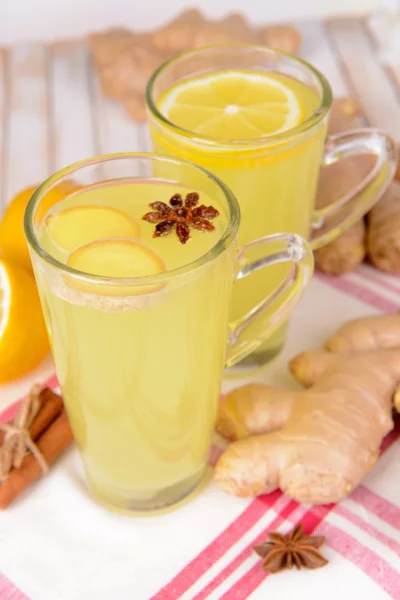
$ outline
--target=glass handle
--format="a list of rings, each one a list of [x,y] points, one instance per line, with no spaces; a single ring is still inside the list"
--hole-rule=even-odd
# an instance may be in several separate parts
[[[350,131],[329,137],[325,149],[322,166],[327,166],[336,163],[345,158],[363,155],[372,155],[376,157],[375,164],[362,182],[355,187],[347,194],[323,208],[315,210],[313,214],[310,242],[313,250],[317,249],[339,236],[342,232],[364,216],[383,194],[392,180],[397,167],[397,148],[393,139],[385,133],[378,130],[369,128]]]
[[[314,264],[313,253],[308,242],[296,234],[281,233],[258,239],[242,247],[238,253],[239,269],[236,274],[237,281],[248,277],[257,271],[279,263],[293,263],[290,272],[277,289],[255,306],[246,314],[230,324],[226,360],[226,367],[234,365],[255,350],[287,320],[305,288],[311,280]],[[266,247],[262,257],[256,260],[251,260],[245,255],[257,247]],[[249,332],[250,326],[254,326],[254,331]]]

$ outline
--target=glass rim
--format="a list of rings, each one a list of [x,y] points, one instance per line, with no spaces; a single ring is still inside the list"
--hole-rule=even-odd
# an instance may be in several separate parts
[[[238,231],[240,220],[240,208],[236,197],[226,185],[216,176],[204,168],[183,159],[171,158],[160,154],[145,152],[121,152],[96,156],[78,161],[59,170],[48,178],[38,186],[28,202],[24,215],[24,231],[29,246],[34,253],[51,266],[76,279],[91,283],[112,285],[131,286],[161,284],[197,269],[212,261],[231,245]],[[182,164],[200,172],[219,187],[227,201],[229,213],[228,222],[222,234],[212,248],[195,260],[174,269],[168,270],[161,273],[139,277],[114,277],[92,274],[72,268],[58,260],[43,248],[35,232],[33,220],[35,208],[48,192],[67,177],[85,167],[122,159],[144,159],[160,161],[165,163]],[[158,181],[170,181],[164,179]],[[180,181],[178,185],[184,185]]]
[[[220,145],[227,149],[236,147],[257,148],[264,146],[267,142],[286,141],[295,136],[305,132],[318,123],[325,117],[331,106],[333,98],[332,90],[328,81],[322,73],[312,65],[303,59],[290,53],[258,44],[234,43],[227,44],[216,44],[203,46],[180,53],[165,61],[154,71],[147,83],[145,93],[146,106],[153,117],[174,130],[175,134],[193,138],[198,142],[209,145]],[[243,50],[257,50],[269,54],[283,55],[297,63],[303,68],[311,72],[319,82],[322,92],[319,105],[307,119],[298,125],[280,133],[264,135],[253,140],[222,140],[209,136],[204,136],[179,126],[162,114],[153,99],[153,88],[159,76],[170,66],[189,56],[203,53],[212,50],[224,49],[243,48]]]

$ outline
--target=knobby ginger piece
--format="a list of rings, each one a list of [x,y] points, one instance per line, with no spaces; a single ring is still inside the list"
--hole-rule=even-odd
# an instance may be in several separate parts
[[[339,238],[315,251],[315,263],[318,270],[325,273],[337,275],[353,271],[362,263],[366,255],[366,228],[363,220],[357,222],[342,234]]]
[[[256,42],[256,37],[255,33],[243,16],[236,14],[232,14],[223,19],[214,21],[206,19],[198,10],[189,10],[180,15],[174,20],[159,30],[154,31],[151,35],[151,39],[155,48],[164,53],[176,54],[189,49],[206,45],[231,43],[238,42]]]
[[[342,325],[326,342],[325,348],[331,352],[350,352],[376,350],[380,348],[393,348],[400,347],[400,314],[385,314],[387,315],[369,316],[351,320]]]
[[[99,69],[111,65],[118,56],[124,52],[128,52],[133,43],[134,36],[131,31],[121,28],[116,28],[104,32],[91,34],[88,38],[89,47],[95,66]]]
[[[395,179],[398,181],[400,181],[400,163],[399,161],[395,175]]]
[[[358,484],[376,461],[382,439],[393,428],[392,413],[392,396],[400,377],[400,348],[353,354],[336,354],[320,351],[322,367],[316,377],[316,383],[307,390],[293,393],[294,399],[292,409],[284,427],[275,432],[252,436],[235,442],[223,453],[216,466],[215,477],[217,484],[226,492],[241,496],[251,496],[271,492],[279,488],[296,501],[314,504],[323,504],[341,501]],[[271,396],[271,390],[268,390],[267,401]]]
[[[275,25],[271,26],[266,26],[261,28],[259,33],[260,43],[269,47],[287,52],[293,54],[297,54],[300,49],[302,40],[300,32],[296,28],[289,25]]]
[[[150,32],[150,39],[155,49],[161,53],[166,55],[180,52],[191,47],[191,37],[196,29],[200,28],[203,24],[204,20],[200,11],[195,9],[189,9],[181,14],[161,28],[157,30]]]
[[[217,415],[216,431],[229,440],[235,440],[247,437],[252,434],[256,434],[281,428],[287,420],[292,408],[295,395],[289,391],[276,389],[260,384],[250,384],[232,391],[222,398]]]
[[[323,272],[331,274],[339,274],[353,271],[364,260],[366,253],[366,230],[364,221],[360,220],[338,238],[332,242],[315,251],[315,260],[317,269]],[[356,185],[361,183],[373,167],[375,162],[375,157],[367,155],[345,159],[337,163],[321,169],[317,194],[316,207],[322,208],[341,198],[351,191]],[[360,127],[362,124],[360,103],[356,99],[348,97],[334,99],[329,117],[328,130],[329,135],[341,133],[354,128]]]
[[[326,376],[327,372],[341,365],[343,361],[343,356],[338,353],[333,353],[319,349],[310,349],[300,353],[289,361],[289,369],[298,383],[307,388],[312,386]]]
[[[366,154],[361,156],[350,157],[321,169],[316,204],[317,208],[323,208],[342,198],[357,186],[361,187],[366,178],[375,165],[376,159],[373,155]]]
[[[132,117],[142,121],[145,117],[144,91],[148,80],[153,72],[164,61],[164,56],[152,47],[150,38],[146,35],[135,35],[125,30],[118,29],[90,36],[89,43],[93,61],[99,75],[100,84],[104,94],[121,102]]]
[[[300,43],[300,34],[291,26],[275,26],[258,29],[251,27],[242,15],[233,13],[220,20],[210,20],[205,18],[200,11],[191,9],[183,13],[165,26],[155,31],[137,34],[121,28],[91,35],[88,40],[93,62],[99,77],[101,87],[105,95],[119,101],[133,118],[141,121],[146,117],[144,95],[147,82],[153,72],[166,60],[176,54],[196,47],[213,44],[236,43],[269,43],[275,47],[295,52]]]
[[[381,348],[396,348],[400,347],[400,313],[364,317],[352,320],[343,325],[329,338],[325,344],[325,348],[330,352],[336,353],[341,352],[360,352],[374,350]],[[393,394],[393,405],[396,411],[400,413],[400,383],[399,381]],[[296,370],[293,374],[301,384],[299,375],[304,372],[304,368],[301,373]]]
[[[321,171],[317,194],[316,207],[321,208],[325,207],[341,199],[357,186],[362,186],[375,164],[376,158],[369,154],[345,159],[338,163],[324,167]],[[360,220],[342,234],[339,238],[315,251],[315,259],[318,269],[323,272],[331,274],[340,274],[354,270],[364,260],[366,253],[366,229],[364,221]]]
[[[304,387],[310,387],[325,377],[328,371],[339,366],[344,358],[339,353],[359,353],[392,348],[400,348],[400,313],[386,315],[368,316],[348,321],[338,328],[336,332],[327,339],[323,350],[318,349],[306,350],[294,357],[289,364],[289,368],[296,381]],[[249,384],[233,390],[222,399],[217,415],[216,430],[228,440],[237,440],[251,435],[269,432],[284,426],[291,412],[296,393],[290,390],[282,390],[261,384]],[[400,381],[398,393],[396,388],[393,400],[396,408],[400,406]]]
[[[364,121],[362,117],[361,106],[357,99],[350,97],[339,97],[333,99],[332,105],[329,117],[328,128],[328,133],[332,135],[344,132],[352,129],[361,127],[364,125]]]
[[[400,183],[394,180],[379,202],[371,210],[368,215],[367,250],[369,258],[373,265],[378,268],[389,273],[400,274]]]
[[[296,381],[305,387],[310,387],[322,379],[328,371],[341,364],[343,354],[362,354],[367,352],[393,348],[400,350],[400,313],[368,316],[350,320],[338,328],[336,332],[327,339],[324,346],[325,350],[307,350],[294,357],[289,363],[289,368]]]

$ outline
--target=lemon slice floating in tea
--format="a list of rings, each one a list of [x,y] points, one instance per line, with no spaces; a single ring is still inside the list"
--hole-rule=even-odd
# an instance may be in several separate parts
[[[159,274],[166,270],[166,266],[159,255],[137,241],[128,239],[115,238],[113,239],[101,239],[80,247],[70,254],[67,261],[67,265],[77,270],[94,275],[99,275],[108,277],[125,278],[129,277],[133,278]],[[151,293],[160,288],[156,285],[126,286],[107,284],[96,284],[79,280],[69,279],[68,286],[90,293],[113,296],[136,295]]]
[[[112,207],[97,205],[82,206],[68,208],[52,213],[45,220],[45,224],[49,237],[61,248],[67,252],[71,252],[77,248],[96,240],[107,237],[134,238],[138,237],[140,233],[139,224],[132,218],[123,212]]]
[[[304,120],[305,110],[301,100],[289,84],[290,78],[283,79],[273,73],[242,71],[223,71],[180,82],[165,92],[159,101],[159,110],[175,125],[203,136],[211,137],[221,140],[250,140],[283,132],[296,126]]]

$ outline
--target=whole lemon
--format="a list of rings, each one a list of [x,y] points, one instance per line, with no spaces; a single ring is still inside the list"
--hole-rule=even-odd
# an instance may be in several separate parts
[[[24,375],[40,364],[50,350],[48,337],[35,281],[33,275],[20,266],[4,258],[0,258],[0,384],[9,382]]]
[[[29,200],[38,186],[30,186],[17,194],[11,201],[5,211],[3,218],[0,223],[0,255],[7,259],[11,260],[28,270],[32,270],[31,261],[24,232],[23,221],[25,210]],[[43,198],[38,206],[35,218],[40,222],[50,208],[65,197],[80,187],[72,182],[62,182],[50,190]]]
[[[24,233],[23,224],[23,219],[26,206],[37,186],[33,186],[23,190],[14,197],[6,209],[2,220],[0,223],[0,254],[4,257],[9,259],[31,271],[31,262]]]

